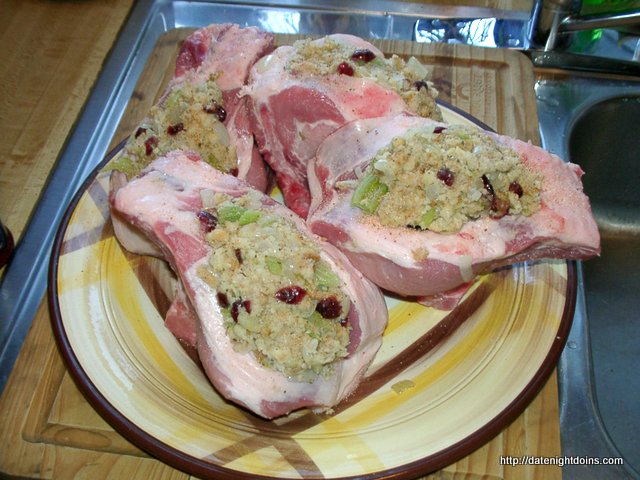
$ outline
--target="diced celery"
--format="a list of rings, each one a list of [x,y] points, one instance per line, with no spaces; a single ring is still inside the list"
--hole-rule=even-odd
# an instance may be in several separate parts
[[[210,165],[219,170],[222,170],[221,165],[221,164],[215,155],[216,154],[210,153],[212,154],[207,155],[206,162]]]
[[[270,256],[266,256],[265,261],[267,268],[269,272],[275,275],[282,275],[283,267],[282,262],[278,258]]]
[[[245,210],[241,215],[238,221],[240,225],[245,225],[256,222],[259,218],[260,218],[261,214],[259,211],[255,210]]]
[[[124,155],[114,161],[109,168],[110,169],[117,170],[125,174],[129,179],[139,173],[140,167],[136,161],[132,158],[128,156]]]
[[[243,214],[245,213],[246,209],[240,206],[232,204],[222,205],[218,210],[218,218],[219,222],[223,223],[228,222],[235,222],[239,221]]]
[[[369,214],[374,213],[377,209],[382,198],[388,192],[388,186],[380,181],[379,177],[374,174],[370,173],[361,179],[353,194],[351,201],[351,205],[360,209]]]
[[[238,323],[247,330],[254,333],[259,333],[261,330],[261,325],[260,321],[258,317],[254,315],[247,314],[241,313],[238,318]]]
[[[220,310],[223,317],[226,321],[230,322],[234,322],[231,315],[230,310],[229,308],[221,308]]]
[[[407,390],[412,388],[415,387],[415,383],[413,381],[405,379],[395,383],[391,386],[391,388],[395,393],[399,394],[399,395],[403,393]]]
[[[427,77],[429,73],[426,67],[416,58],[412,56],[409,59],[406,64],[407,69],[412,73],[413,78],[419,79],[423,79]]]
[[[423,215],[419,223],[418,224],[419,227],[423,229],[427,229],[434,220],[436,215],[436,209],[432,207]]]
[[[326,332],[327,322],[319,313],[314,311],[307,319],[307,329],[305,333],[312,338],[322,339]]]
[[[171,93],[168,97],[163,108],[165,115],[165,121],[169,124],[174,124],[180,122],[183,113],[186,107],[183,94],[182,89],[178,89]]]
[[[314,325],[318,322],[323,322],[325,321],[321,315],[317,311],[313,310],[311,314],[306,317],[307,321]]]
[[[322,289],[326,289],[339,287],[341,283],[339,278],[328,266],[325,262],[320,261],[316,263],[314,273],[314,282]]]
[[[176,89],[171,92],[166,99],[164,103],[164,108],[168,109],[172,109],[177,107],[180,101],[180,91]]]

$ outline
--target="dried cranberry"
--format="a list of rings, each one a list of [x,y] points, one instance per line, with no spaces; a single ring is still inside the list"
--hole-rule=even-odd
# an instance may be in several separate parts
[[[344,318],[340,320],[340,324],[342,327],[346,327],[348,324],[348,319],[346,318]]]
[[[443,133],[446,129],[446,127],[441,126],[437,126],[436,128],[435,126],[433,133],[438,134]]]
[[[420,81],[415,81],[413,84],[414,88],[419,91],[420,90],[423,88],[427,90],[429,89],[428,83],[423,80],[418,80]]]
[[[238,321],[239,311],[239,309],[242,304],[242,299],[237,299],[239,300],[234,301],[232,305],[231,306],[230,312],[232,319],[236,322]]]
[[[291,286],[287,287],[283,287],[275,293],[275,298],[285,303],[290,304],[297,304],[301,302],[307,292],[301,287],[297,286]]]
[[[237,177],[239,173],[239,169],[236,167],[232,168],[231,169],[229,172],[231,175]]]
[[[496,219],[502,218],[504,216],[508,213],[510,205],[508,200],[503,199],[497,196],[494,196],[491,201],[491,208],[490,217]]]
[[[353,67],[347,62],[341,62],[338,66],[336,71],[340,74],[349,76],[353,76],[355,72]]]
[[[523,189],[521,185],[516,181],[514,181],[510,183],[509,187],[509,191],[513,193],[519,197],[519,198],[523,196]]]
[[[242,305],[246,312],[250,314],[251,312],[251,301],[249,300],[243,300],[242,303]]]
[[[492,185],[490,181],[487,176],[484,173],[481,177],[483,184],[484,187],[491,196],[495,196],[495,193]]]
[[[137,138],[141,135],[145,133],[146,133],[147,129],[143,127],[139,127],[136,131],[134,136]]]
[[[206,232],[211,232],[217,227],[218,221],[217,217],[206,210],[202,210],[197,213],[197,217],[200,222],[203,226]]]
[[[441,167],[438,171],[436,175],[438,179],[445,183],[445,185],[449,186],[449,187],[453,185],[454,181],[454,175],[452,171],[446,167]]]
[[[240,264],[244,263],[243,262],[243,259],[241,251],[239,248],[235,248],[234,251],[235,256],[239,263]]]
[[[231,306],[230,313],[233,320],[237,323],[240,312],[241,306],[247,313],[251,313],[251,302],[248,300],[237,299]]]
[[[144,142],[146,155],[149,156],[153,153],[153,149],[157,146],[159,142],[157,137],[153,136],[151,136]]]
[[[219,104],[213,99],[209,104],[203,106],[203,110],[207,113],[216,115],[216,116],[220,122],[224,122],[226,118],[227,114],[226,110]]]
[[[352,60],[366,63],[370,62],[376,58],[376,56],[371,50],[367,49],[356,49],[351,56]]]
[[[178,124],[168,126],[166,130],[167,134],[173,136],[180,132],[184,130],[184,125],[182,122],[176,123]]]
[[[336,318],[340,316],[342,312],[342,306],[338,300],[335,296],[330,296],[319,301],[316,306],[316,310],[323,318],[328,319],[332,319]]]
[[[229,307],[229,303],[228,298],[226,294],[222,292],[218,292],[216,295],[217,300],[219,304],[222,308],[227,308]]]
[[[507,214],[510,206],[508,201],[497,196],[491,183],[487,176],[484,173],[481,177],[483,182],[484,187],[489,194],[490,200],[490,217],[496,219],[501,218]]]

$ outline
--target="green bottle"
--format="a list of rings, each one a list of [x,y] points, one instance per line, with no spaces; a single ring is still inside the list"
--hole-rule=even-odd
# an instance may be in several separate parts
[[[640,0],[583,0],[581,6],[580,15],[595,15],[621,12],[627,10],[637,9],[640,8]],[[572,46],[572,51],[580,53],[590,53],[597,42],[603,36],[604,29],[595,29],[576,32]]]

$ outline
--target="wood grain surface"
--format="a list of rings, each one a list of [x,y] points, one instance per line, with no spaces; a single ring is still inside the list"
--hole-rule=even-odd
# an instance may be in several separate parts
[[[131,5],[130,1],[96,1],[83,2],[61,1],[5,2],[0,10],[0,39],[14,48],[0,50],[0,127],[4,133],[0,138],[0,215],[19,238],[49,172],[89,92],[104,59]],[[191,477],[150,457],[119,435],[89,406],[67,372],[53,339],[47,307],[43,301],[0,401],[0,476],[55,479],[89,478],[184,479]],[[434,76],[438,77],[443,98],[449,99],[501,132],[537,141],[537,130],[530,67],[519,60],[514,64],[487,51],[457,50],[453,59],[451,46],[438,46],[434,52]],[[512,467],[500,465],[500,455],[560,455],[557,389],[555,374],[524,413],[494,439],[469,456],[426,478],[433,479],[513,479],[562,478],[558,467]],[[154,91],[153,83],[160,85],[163,79],[143,79],[136,92],[144,92],[142,101],[131,106],[114,141],[118,142],[130,131],[153,99],[146,92]],[[164,37],[168,47],[155,57],[159,66],[173,55],[171,37]],[[491,95],[478,96],[476,91],[485,83],[493,84]],[[508,84],[509,71],[524,78],[520,84]],[[504,2],[481,2],[483,6],[504,6]],[[478,67],[482,63],[494,65],[490,73]]]
[[[132,0],[78,1],[66,1],[6,0],[0,9],[0,40],[4,47],[0,49],[0,153],[0,217],[18,240],[59,153],[99,73],[105,58],[132,5]]]

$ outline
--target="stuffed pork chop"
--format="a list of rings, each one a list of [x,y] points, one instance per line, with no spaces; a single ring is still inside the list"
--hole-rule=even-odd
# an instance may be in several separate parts
[[[233,174],[243,179],[259,190],[265,191],[272,186],[270,177],[255,143],[249,117],[248,98],[239,96],[240,89],[247,83],[251,67],[262,57],[272,52],[275,47],[273,34],[262,31],[255,27],[241,27],[235,24],[214,24],[198,29],[186,38],[177,57],[174,76],[170,84],[170,89],[182,84],[201,84],[213,77],[222,94],[221,103],[209,105],[214,109],[216,114],[225,116],[222,120],[229,133],[230,143],[234,146],[237,157],[237,168]]]
[[[238,96],[239,90],[246,82],[250,69],[255,62],[273,49],[273,36],[254,28],[244,28],[231,24],[215,24],[195,31],[184,42],[178,55],[174,76],[161,97],[134,131],[123,148],[123,152],[114,164],[114,168],[130,177],[134,176],[157,157],[173,150],[191,150],[197,152],[204,160],[223,172],[231,173],[245,180],[259,190],[266,191],[270,184],[267,171],[254,143],[249,124],[247,102]]]
[[[312,230],[338,246],[361,272],[379,286],[404,296],[429,296],[459,288],[477,275],[505,265],[527,260],[545,258],[585,259],[600,253],[599,233],[581,184],[582,169],[528,143],[465,126],[450,125],[414,116],[400,115],[395,117],[356,121],[345,126],[326,139],[320,147],[315,160],[309,167],[309,181],[313,198],[308,222]]]
[[[196,30],[185,39],[177,56],[174,75],[158,102],[152,107],[142,122],[132,133],[119,156],[112,164],[111,191],[117,190],[138,174],[155,159],[173,150],[192,150],[212,166],[246,181],[258,190],[265,191],[272,187],[272,179],[255,145],[249,122],[247,99],[238,97],[238,92],[247,80],[250,69],[255,62],[274,48],[273,35],[253,27],[242,27],[228,23],[211,25]],[[178,283],[174,303],[167,314],[166,325],[187,348],[195,348],[194,316],[189,305],[183,302],[185,296]],[[112,220],[116,236],[123,246],[132,253],[151,255],[162,258],[162,252],[139,231],[116,216]]]
[[[336,34],[314,40],[297,41],[293,46],[281,46],[255,64],[243,93],[250,98],[256,139],[264,158],[274,171],[286,205],[305,219],[310,200],[307,182],[307,163],[314,157],[318,145],[332,132],[349,121],[395,114],[405,111],[428,117],[440,118],[441,113],[435,102],[436,91],[426,79],[428,71],[413,57],[406,62],[398,56],[387,57],[372,44],[352,35]]]
[[[197,316],[197,345],[199,357],[211,382],[223,396],[266,418],[272,418],[302,407],[328,409],[342,400],[355,388],[379,348],[387,317],[386,305],[379,289],[356,271],[336,248],[310,233],[302,220],[283,206],[234,177],[217,171],[192,153],[172,152],[153,162],[138,176],[116,191],[111,198],[112,214],[132,224],[151,239],[176,271]]]
[[[128,139],[119,155],[110,166],[114,172],[111,181],[111,190],[119,188],[138,174],[156,158],[174,150],[192,150],[215,168],[242,178],[258,190],[265,191],[272,186],[269,173],[255,145],[249,124],[247,101],[237,94],[248,78],[250,69],[257,60],[274,49],[273,35],[253,27],[243,28],[233,24],[213,24],[195,31],[185,39],[177,56],[174,75],[162,95]],[[161,256],[154,245],[132,227],[113,218],[116,237],[130,251],[134,253]],[[185,311],[181,306],[174,311]]]

